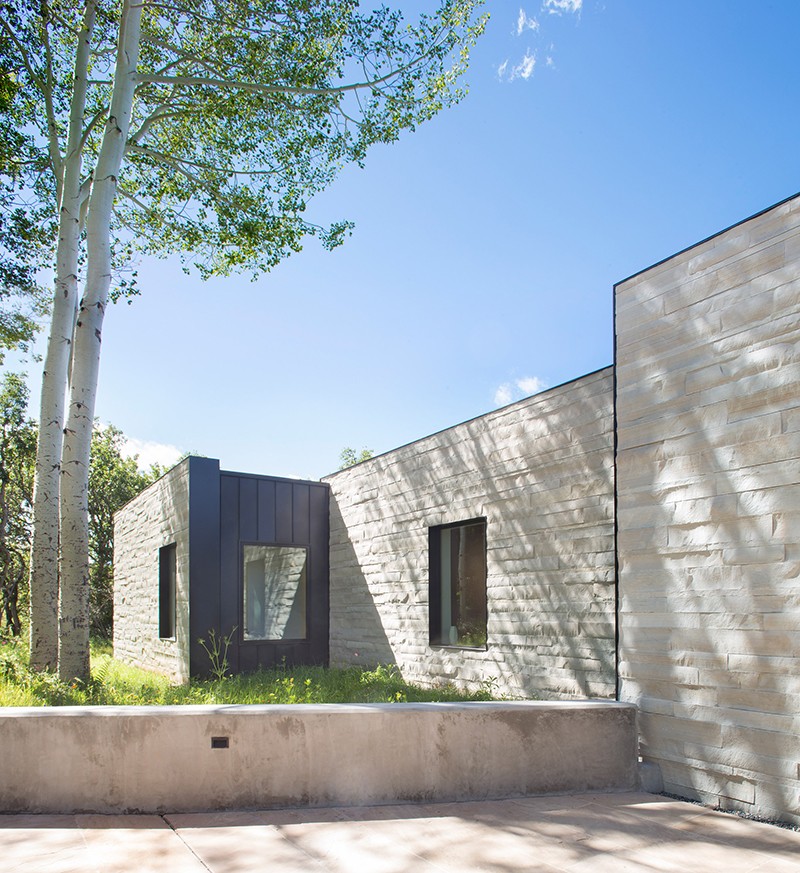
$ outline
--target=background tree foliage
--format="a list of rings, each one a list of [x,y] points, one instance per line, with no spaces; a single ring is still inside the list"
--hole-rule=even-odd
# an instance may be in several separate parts
[[[354,448],[348,446],[343,449],[340,454],[340,463],[339,470],[345,469],[354,465],[373,458],[373,451],[365,447],[358,453]]]
[[[46,308],[47,293],[37,282],[37,272],[51,258],[54,233],[54,215],[49,206],[42,210],[32,206],[24,191],[26,170],[37,164],[31,136],[17,124],[15,103],[19,102],[20,87],[11,71],[3,65],[8,55],[0,32],[0,364],[3,359],[2,351],[26,346],[31,339]]]
[[[0,597],[0,620],[14,636],[20,634],[27,606],[27,568],[31,534],[33,479],[37,425],[27,414],[28,390],[21,375],[8,373],[0,384]],[[111,638],[113,626],[113,517],[115,512],[166,471],[158,465],[153,465],[146,472],[139,469],[136,457],[124,457],[125,435],[117,427],[97,425],[93,431],[88,502],[90,538],[90,625],[93,636]]]
[[[97,425],[92,436],[88,500],[89,526],[90,630],[95,637],[111,638],[113,626],[113,517],[115,512],[166,471],[155,464],[146,473],[139,470],[136,457],[123,457],[125,434],[113,425],[102,427]]]
[[[21,376],[9,372],[0,384],[0,584],[2,596],[0,607],[0,618],[15,636],[21,633],[20,595],[24,593],[27,581],[27,561],[29,549],[36,436],[36,424],[27,417],[28,390]]]

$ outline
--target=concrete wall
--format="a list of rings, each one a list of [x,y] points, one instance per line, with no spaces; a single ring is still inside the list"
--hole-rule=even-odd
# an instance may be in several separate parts
[[[608,697],[615,694],[612,372],[609,368],[449,429],[329,477],[331,489],[330,654],[332,664],[396,663],[406,678],[425,685],[450,680],[463,685],[492,679],[501,693],[555,698],[578,695]],[[487,519],[488,647],[485,651],[429,646],[428,561],[428,527],[482,517]]]
[[[114,562],[115,573],[114,596],[114,653],[117,658],[131,664],[160,672],[179,682],[189,679],[189,651],[190,647],[188,570],[189,566],[189,472],[191,459],[187,458],[120,510],[115,517],[114,542],[115,547]],[[159,639],[159,548],[176,543],[176,639]]]
[[[629,790],[637,786],[635,708],[611,702],[573,702],[565,703],[516,702],[508,703],[254,706],[5,708],[0,713],[3,753],[0,757],[0,812],[166,812],[282,806],[321,806],[431,800],[463,800],[585,790]],[[213,748],[212,738],[227,738],[228,748]]]
[[[800,821],[800,389],[800,198],[781,204],[616,286],[618,540],[620,600],[620,667],[622,699],[639,704],[642,753],[660,765],[667,790],[745,810]]]

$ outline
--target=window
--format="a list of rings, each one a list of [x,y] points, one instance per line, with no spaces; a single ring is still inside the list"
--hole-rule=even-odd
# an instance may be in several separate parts
[[[487,638],[486,559],[486,519],[477,519],[455,524],[429,528],[429,562],[430,641],[432,645],[471,647],[485,647]]]
[[[306,548],[301,547],[246,544],[243,549],[243,635],[245,640],[306,639],[306,598],[308,557]]]
[[[159,549],[159,637],[163,639],[174,639],[176,635],[176,544],[173,543]]]

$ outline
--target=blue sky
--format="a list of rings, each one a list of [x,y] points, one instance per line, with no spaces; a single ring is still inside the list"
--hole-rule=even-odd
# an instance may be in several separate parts
[[[320,222],[348,217],[357,223],[352,239],[332,254],[314,243],[254,283],[239,277],[202,283],[183,274],[177,260],[140,264],[141,298],[111,308],[106,316],[97,415],[123,429],[147,459],[189,450],[220,459],[224,469],[317,479],[336,468],[344,445],[381,452],[612,363],[612,284],[800,190],[799,156],[800,136],[800,4],[790,0],[549,0],[526,3],[486,0],[492,19],[470,62],[467,100],[396,143],[370,152],[365,170],[350,168],[309,209]],[[433,1],[400,3],[408,17],[433,8]]]

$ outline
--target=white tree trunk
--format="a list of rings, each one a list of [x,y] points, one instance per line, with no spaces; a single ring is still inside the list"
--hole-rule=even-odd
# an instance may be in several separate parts
[[[119,173],[129,132],[139,49],[142,0],[125,0],[122,9],[111,105],[97,162],[87,218],[87,274],[85,292],[79,308],[74,334],[69,406],[61,469],[61,537],[59,639],[59,673],[62,679],[89,679],[89,573],[88,550],[88,481],[90,448],[98,377],[102,326],[111,279],[110,227]]]
[[[32,546],[30,568],[30,665],[35,670],[56,669],[58,649],[58,619],[59,485],[68,368],[77,301],[78,263],[80,236],[82,137],[83,132],[90,46],[95,21],[95,1],[88,0],[77,46],[66,153],[60,183],[59,230],[52,318],[43,371],[34,494]]]

